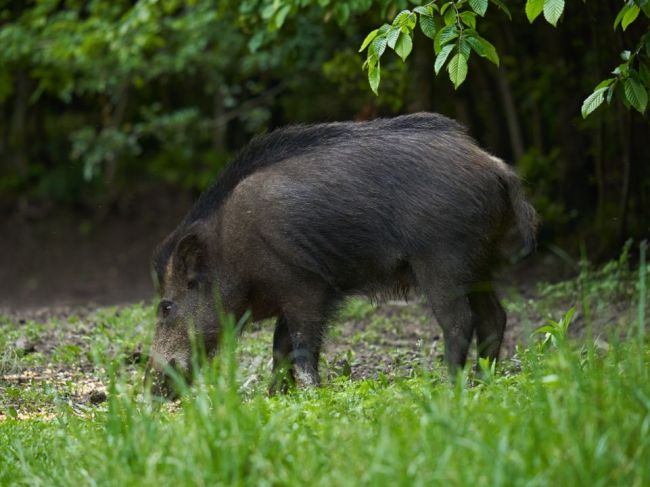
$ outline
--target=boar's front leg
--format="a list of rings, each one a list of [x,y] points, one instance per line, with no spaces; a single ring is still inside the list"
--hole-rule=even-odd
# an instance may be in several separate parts
[[[295,381],[299,387],[316,386],[320,384],[319,368],[319,356],[328,318],[335,306],[337,300],[334,293],[321,283],[314,283],[314,281],[302,282],[300,286],[294,283],[291,289],[291,293],[283,305],[283,312],[291,342],[292,349],[290,354]]]
[[[289,321],[288,325],[293,349],[291,355],[293,366],[293,375],[298,386],[305,387],[316,386],[320,384],[320,378],[318,369],[320,352],[325,326],[325,321],[308,322],[300,321]]]
[[[293,373],[291,353],[293,349],[291,339],[288,328],[287,321],[284,316],[280,316],[276,322],[273,340],[273,376],[269,391],[270,396],[277,393],[286,393],[291,384],[295,383],[295,379]]]

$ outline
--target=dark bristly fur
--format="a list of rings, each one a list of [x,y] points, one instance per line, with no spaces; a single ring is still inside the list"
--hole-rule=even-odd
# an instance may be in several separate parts
[[[412,115],[386,119],[378,119],[367,122],[339,122],[316,125],[295,125],[276,130],[270,133],[256,136],[240,152],[226,168],[214,184],[203,193],[172,236],[176,237],[194,222],[210,217],[239,182],[254,172],[290,157],[294,158],[323,146],[364,136],[371,136],[378,130],[382,130],[395,132],[420,130],[429,131],[456,132],[459,136],[466,130],[456,122],[438,114],[420,113]],[[152,263],[159,281],[176,242],[174,237],[162,243],[154,254]]]
[[[189,319],[199,324],[198,329],[213,337],[217,322],[201,295],[209,299],[216,290],[225,309],[238,315],[250,308],[254,319],[278,316],[274,346],[276,366],[288,359],[301,382],[317,383],[317,359],[322,335],[331,310],[347,295],[359,293],[375,296],[405,294],[413,287],[426,295],[445,333],[446,358],[454,368],[463,365],[472,334],[476,332],[481,355],[497,357],[506,318],[491,286],[492,273],[507,229],[514,225],[519,229],[528,250],[534,249],[536,214],[524,198],[517,175],[501,161],[481,150],[458,123],[438,114],[421,113],[388,119],[288,127],[253,139],[198,201],[179,226],[155,251],[153,262],[163,300],[178,306],[173,319],[178,329],[186,328]],[[169,325],[160,324],[154,342],[154,352],[163,358],[160,363],[187,362],[182,332],[172,340]]]

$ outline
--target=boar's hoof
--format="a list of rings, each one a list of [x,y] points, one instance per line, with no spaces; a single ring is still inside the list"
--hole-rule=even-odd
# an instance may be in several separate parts
[[[320,378],[317,371],[312,368],[306,369],[297,368],[295,372],[296,383],[299,388],[306,388],[318,386],[320,385]]]
[[[277,394],[286,394],[291,388],[295,387],[296,383],[292,369],[286,370],[280,370],[275,372],[274,374],[268,390],[269,396],[273,396]]]

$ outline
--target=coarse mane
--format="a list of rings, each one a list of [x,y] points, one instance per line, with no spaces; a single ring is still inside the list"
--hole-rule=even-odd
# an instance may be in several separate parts
[[[270,133],[256,136],[244,147],[224,170],[219,177],[199,198],[193,207],[183,220],[182,225],[186,226],[210,216],[242,180],[259,170],[282,161],[289,157],[295,157],[337,140],[351,135],[349,124],[339,123],[321,125],[295,125],[276,130]]]
[[[245,146],[225,169],[215,183],[202,194],[182,222],[182,226],[187,226],[211,215],[214,210],[219,207],[236,186],[244,179],[258,170],[272,165],[290,157],[295,157],[340,140],[360,136],[366,136],[383,131],[416,131],[420,130],[431,131],[448,131],[464,133],[465,128],[453,120],[439,114],[423,112],[391,118],[380,118],[363,122],[339,122],[311,125],[294,125],[278,129],[269,133],[256,136]]]

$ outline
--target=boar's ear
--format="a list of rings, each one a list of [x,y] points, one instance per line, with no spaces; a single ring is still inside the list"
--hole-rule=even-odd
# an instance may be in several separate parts
[[[187,279],[188,283],[199,281],[205,273],[207,269],[207,250],[204,242],[198,234],[191,233],[184,236],[177,245],[174,254],[174,267]]]

